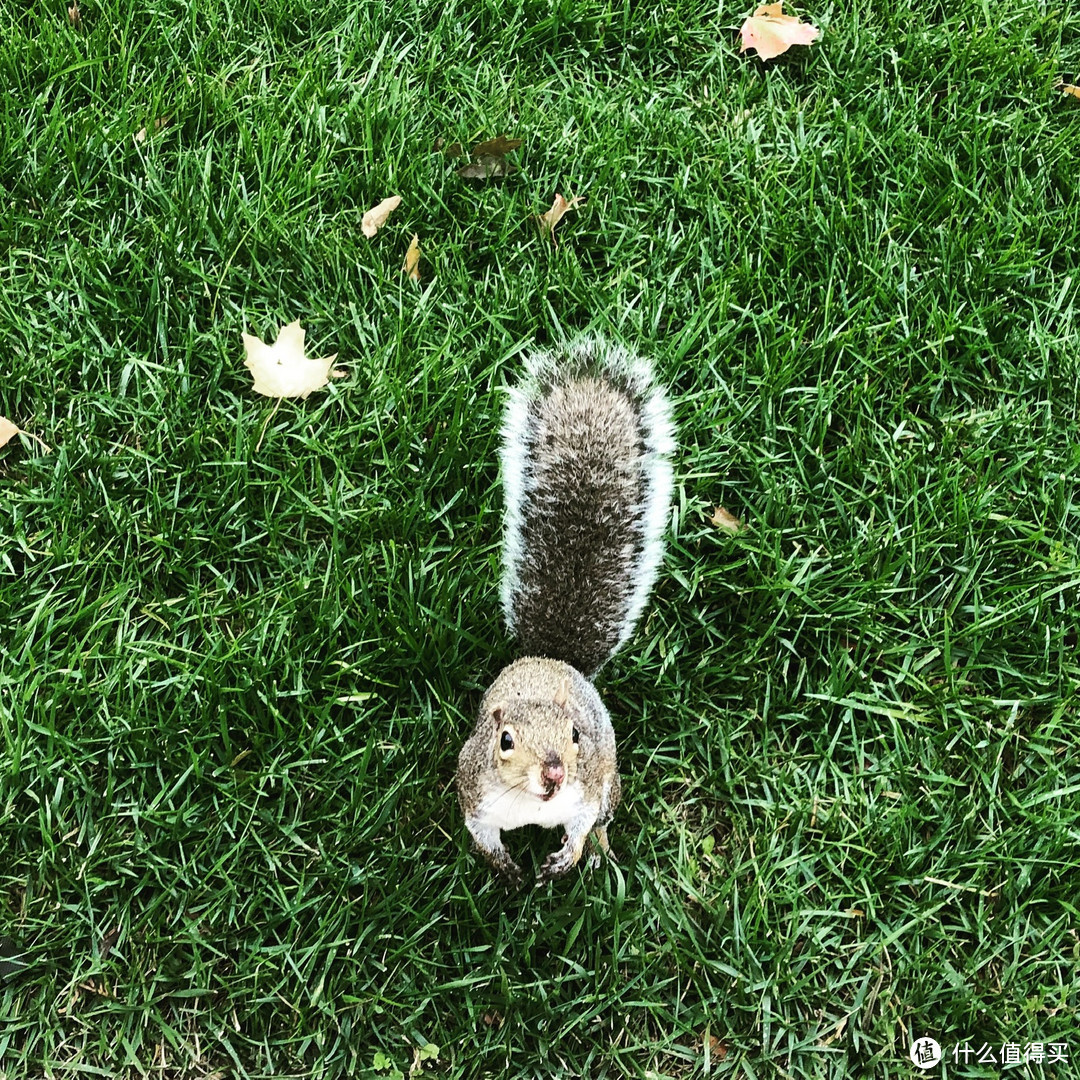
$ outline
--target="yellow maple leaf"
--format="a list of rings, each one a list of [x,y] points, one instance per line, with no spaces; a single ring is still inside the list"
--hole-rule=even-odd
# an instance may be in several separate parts
[[[312,391],[325,387],[331,377],[342,377],[346,372],[330,368],[338,354],[320,358],[307,357],[304,351],[305,331],[297,320],[280,329],[275,343],[270,347],[257,337],[242,333],[246,356],[245,365],[250,370],[254,380],[253,391],[268,397],[299,397],[305,400]]]
[[[747,18],[740,29],[742,40],[740,52],[744,52],[749,48],[754,48],[762,60],[768,60],[781,54],[794,44],[809,45],[819,37],[820,30],[811,24],[803,23],[796,17],[782,14],[783,0],[777,2],[759,6],[751,17]]]

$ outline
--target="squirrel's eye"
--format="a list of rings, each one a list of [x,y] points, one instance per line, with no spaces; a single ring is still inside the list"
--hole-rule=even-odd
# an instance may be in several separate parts
[[[500,749],[504,752],[508,752],[514,749],[514,741],[512,736],[509,731],[504,730],[502,733],[500,743]]]
[[[579,744],[579,732],[576,727],[572,729],[572,739],[574,744]]]

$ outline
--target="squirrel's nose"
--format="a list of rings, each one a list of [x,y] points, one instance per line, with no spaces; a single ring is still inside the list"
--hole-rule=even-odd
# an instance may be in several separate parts
[[[541,771],[541,779],[545,784],[553,787],[561,784],[565,777],[565,770],[563,764],[559,761],[548,762],[543,765]]]

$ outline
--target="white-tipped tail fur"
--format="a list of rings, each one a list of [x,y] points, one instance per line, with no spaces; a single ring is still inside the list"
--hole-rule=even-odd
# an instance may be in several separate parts
[[[506,502],[502,602],[508,626],[520,638],[527,654],[564,660],[590,676],[629,638],[646,604],[661,563],[672,488],[671,454],[675,447],[669,404],[648,363],[625,349],[592,337],[565,347],[531,355],[524,380],[510,391],[502,432],[502,473]]]

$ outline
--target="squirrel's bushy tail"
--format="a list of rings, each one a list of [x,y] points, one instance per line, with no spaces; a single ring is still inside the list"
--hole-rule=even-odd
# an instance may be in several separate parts
[[[527,377],[511,391],[503,425],[502,466],[506,503],[502,600],[508,628],[520,638],[525,654],[563,660],[591,677],[629,637],[645,606],[661,561],[672,487],[673,427],[667,400],[647,362],[620,347],[591,338],[555,350],[534,354],[527,363]]]

